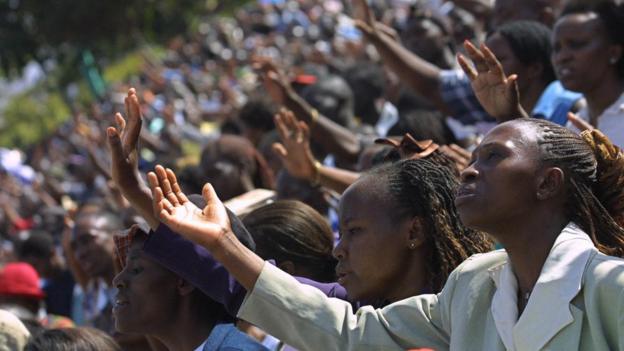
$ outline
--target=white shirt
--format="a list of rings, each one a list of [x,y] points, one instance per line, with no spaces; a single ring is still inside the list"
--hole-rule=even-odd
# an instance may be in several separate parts
[[[620,97],[599,116],[597,120],[597,128],[603,133],[616,145],[623,149],[624,145],[624,92]],[[578,112],[578,116],[584,120],[589,122],[589,111],[587,107],[584,107]],[[570,129],[578,131],[575,127]],[[570,128],[570,123],[568,123],[568,128]]]
[[[513,351],[519,350],[517,341],[529,338],[539,338],[548,333],[543,331],[550,325],[558,325],[558,323],[537,323],[529,322],[530,316],[544,315],[545,311],[539,311],[544,305],[543,301],[548,299],[550,308],[547,313],[558,321],[568,319],[572,320],[572,316],[569,311],[569,303],[581,290],[583,273],[590,257],[595,248],[589,236],[585,233],[574,223],[570,222],[557,238],[543,266],[537,282],[533,290],[523,313],[518,319],[517,298],[517,281],[509,261],[490,270],[490,274],[497,288],[492,301],[491,309],[497,331],[507,350]]]

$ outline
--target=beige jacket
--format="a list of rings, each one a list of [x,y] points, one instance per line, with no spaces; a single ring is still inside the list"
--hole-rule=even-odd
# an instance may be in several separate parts
[[[403,350],[419,347],[427,347],[440,350],[507,350],[498,332],[506,330],[492,311],[502,269],[508,264],[508,256],[504,250],[473,256],[460,265],[450,276],[442,292],[436,295],[422,295],[402,300],[377,311],[369,306],[361,308],[354,314],[349,303],[326,297],[318,289],[300,284],[290,276],[271,265],[266,263],[253,291],[248,294],[238,317],[257,325],[276,337],[301,350]],[[513,327],[513,336],[505,338],[510,350],[624,350],[624,261],[598,253],[587,236],[572,223],[562,232],[568,240],[566,246],[557,241],[551,251],[525,310]]]

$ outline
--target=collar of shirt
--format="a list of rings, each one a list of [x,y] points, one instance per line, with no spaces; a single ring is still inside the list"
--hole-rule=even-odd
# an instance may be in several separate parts
[[[546,344],[559,330],[573,321],[569,308],[569,303],[581,290],[584,271],[591,255],[595,248],[589,236],[579,228],[576,224],[571,222],[563,230],[556,240],[543,266],[539,277],[522,315],[518,319],[517,298],[517,281],[509,261],[492,268],[489,272],[497,289],[492,300],[491,310],[497,330],[507,350],[537,350]],[[544,314],[545,309],[550,312]]]

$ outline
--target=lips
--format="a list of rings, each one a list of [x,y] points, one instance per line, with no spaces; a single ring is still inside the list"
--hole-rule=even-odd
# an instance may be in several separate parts
[[[458,189],[456,193],[455,202],[456,206],[458,206],[475,196],[476,192],[476,190],[474,186],[470,185],[463,185],[458,188]]]
[[[344,285],[350,272],[344,269],[342,269],[339,265],[336,269],[337,282],[341,285]]]
[[[114,302],[113,311],[115,313],[116,313],[120,310],[130,305],[129,300],[123,297],[117,296]]]

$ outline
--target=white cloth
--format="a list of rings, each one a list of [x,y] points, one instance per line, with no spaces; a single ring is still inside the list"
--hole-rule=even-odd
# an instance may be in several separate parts
[[[597,128],[609,138],[613,143],[621,148],[624,148],[624,92],[620,97],[599,116],[597,120]],[[589,111],[587,107],[583,107],[578,113],[578,116],[584,120],[589,122]],[[578,129],[574,127],[568,122],[568,128],[578,132]]]
[[[489,271],[497,289],[492,301],[491,309],[497,330],[507,350],[512,351],[519,350],[516,340],[527,337],[520,330],[529,331],[532,335],[528,337],[538,338],[543,334],[539,330],[549,329],[547,324],[537,325],[529,329],[523,326],[523,316],[537,311],[536,303],[540,300],[551,299],[553,295],[558,298],[550,300],[556,302],[551,303],[549,314],[555,316],[562,322],[566,320],[572,320],[572,316],[568,311],[569,304],[581,289],[583,273],[594,248],[592,241],[576,224],[570,222],[557,238],[544,264],[538,280],[534,287],[525,309],[526,314],[521,315],[518,320],[517,297],[518,284],[509,261]]]

